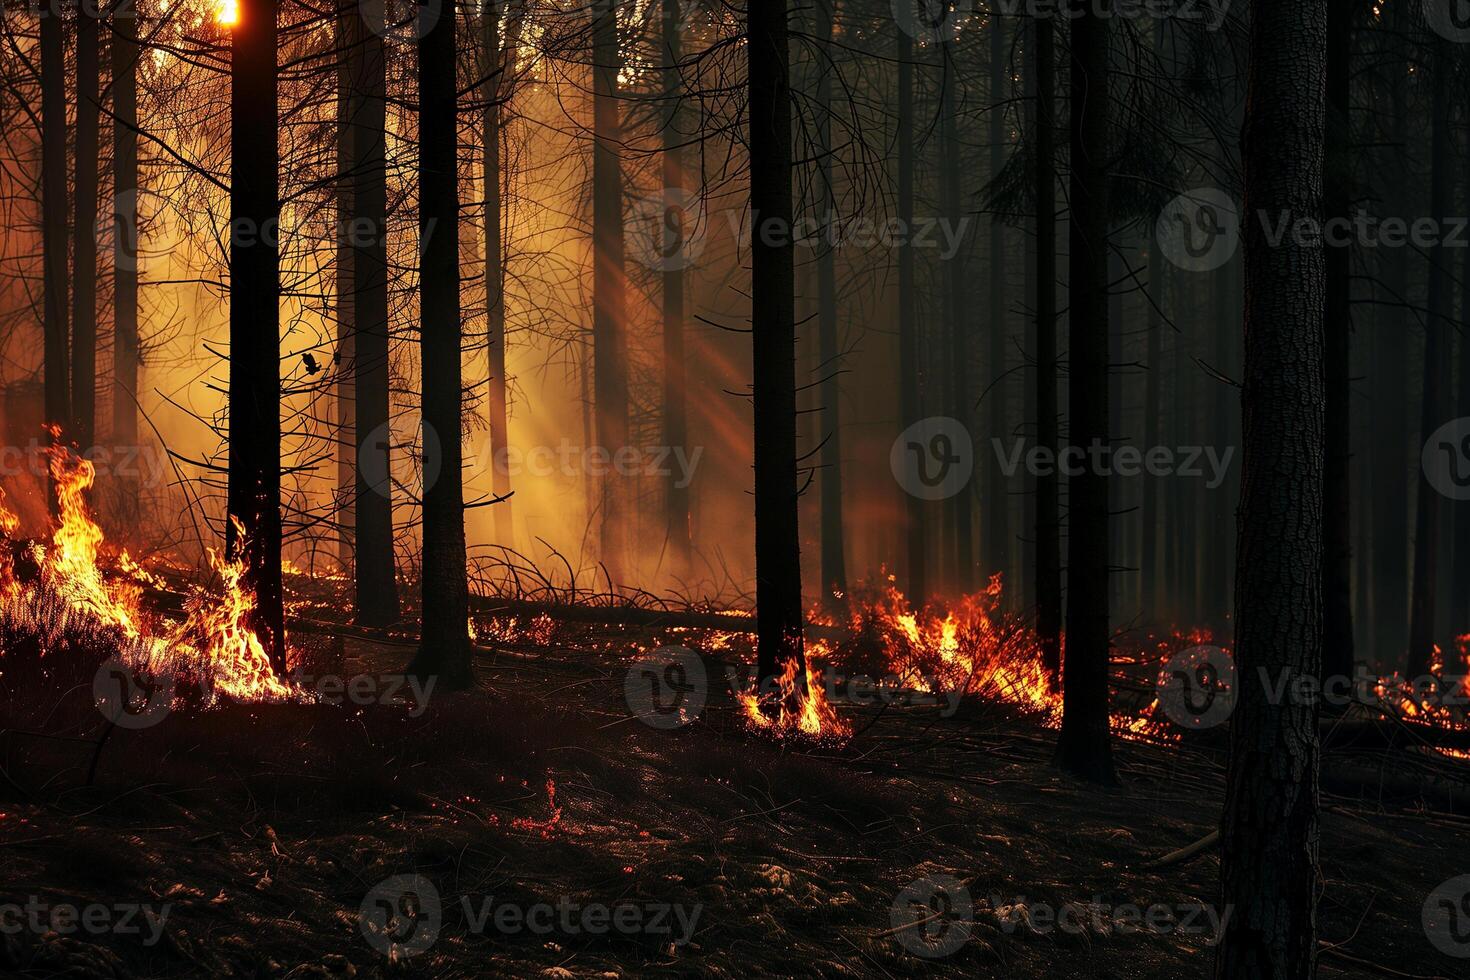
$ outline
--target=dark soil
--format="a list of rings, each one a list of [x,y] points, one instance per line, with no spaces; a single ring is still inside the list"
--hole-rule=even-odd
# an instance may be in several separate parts
[[[267,705],[175,712],[155,727],[111,732],[90,785],[85,782],[102,728],[84,690],[43,711],[19,711],[26,684],[11,666],[0,747],[0,904],[143,904],[167,916],[140,929],[45,934],[25,925],[0,937],[0,974],[29,977],[239,977],[992,976],[1024,978],[1198,978],[1210,975],[1218,866],[1213,850],[1150,871],[1145,863],[1203,838],[1219,821],[1224,765],[1216,745],[1119,744],[1120,788],[1100,789],[1067,779],[1051,767],[1052,732],[995,703],[967,703],[951,718],[932,706],[843,709],[859,735],[845,747],[777,743],[745,732],[722,684],[724,661],[710,658],[711,702],[699,721],[677,730],[656,730],[631,715],[623,682],[635,652],[669,641],[699,647],[706,635],[581,626],[498,644],[476,660],[477,691],[431,696],[423,713],[400,706]],[[1322,828],[1321,976],[1466,977],[1466,963],[1437,952],[1420,925],[1424,901],[1443,880],[1470,872],[1464,817],[1376,802],[1370,786],[1352,798],[1328,796]],[[315,670],[348,676],[400,669],[411,647],[351,640],[318,645]],[[972,911],[958,918],[954,886],[937,897],[940,916],[910,929],[925,878],[963,883]],[[365,898],[370,910],[421,909],[398,933],[399,955],[362,923]],[[424,882],[439,895],[438,937],[432,936],[432,897],[417,893]],[[512,917],[549,906],[535,931]]]

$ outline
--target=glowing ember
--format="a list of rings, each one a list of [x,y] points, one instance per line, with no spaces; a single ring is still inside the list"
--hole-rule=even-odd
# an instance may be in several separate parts
[[[545,821],[538,821],[530,818],[518,817],[511,820],[511,826],[517,829],[537,833],[544,838],[549,838],[554,830],[559,826],[562,814],[562,808],[556,803],[556,788],[554,780],[548,777],[545,784],[549,802],[550,816]]]

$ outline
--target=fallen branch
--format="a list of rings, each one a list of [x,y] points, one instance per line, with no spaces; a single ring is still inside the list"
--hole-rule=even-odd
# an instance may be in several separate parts
[[[1139,865],[1139,870],[1149,870],[1161,868],[1184,862],[1218,843],[1221,831],[1217,828],[1199,840],[1184,847],[1168,853],[1152,861]]]

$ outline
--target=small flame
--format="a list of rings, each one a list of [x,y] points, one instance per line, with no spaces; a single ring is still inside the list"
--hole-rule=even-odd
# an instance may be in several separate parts
[[[765,712],[758,689],[737,694],[737,699],[743,710],[747,726],[751,729],[780,737],[798,736],[817,741],[843,742],[852,735],[852,729],[839,716],[827,698],[825,690],[808,667],[804,691],[800,689],[797,680],[799,667],[796,658],[790,658],[787,662],[772,694],[772,703],[780,706],[774,718]],[[794,710],[788,710],[788,705],[795,705]]]

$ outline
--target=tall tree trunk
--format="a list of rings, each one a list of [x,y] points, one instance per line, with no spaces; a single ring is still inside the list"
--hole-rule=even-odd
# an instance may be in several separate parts
[[[1038,243],[1034,228],[1032,234],[1024,236],[1024,276],[1022,309],[1031,314],[1024,316],[1023,380],[1020,418],[1023,422],[1020,432],[1036,438],[1034,423],[1025,423],[1037,402],[1036,390],[1038,370],[1035,362],[1038,334],[1034,303],[1039,291],[1037,268]],[[1031,610],[1036,606],[1036,480],[1029,472],[1023,470],[1021,522],[1017,539],[1019,543],[1020,576],[1016,583],[1019,588],[1011,594],[1019,597],[1018,609]],[[1018,29],[1024,33],[1023,54],[1023,131],[1034,141],[1037,130],[1037,46],[1035,21],[1031,21],[1031,26]],[[1006,440],[1012,435],[1006,432],[999,437]]]
[[[663,182],[665,190],[664,254],[667,261],[662,274],[664,390],[664,439],[666,448],[675,452],[685,450],[688,436],[687,366],[685,348],[685,263],[674,260],[685,253],[688,228],[686,223],[684,165],[679,128],[683,92],[680,65],[683,55],[680,0],[663,0],[662,17],[664,56],[668,61],[664,76],[665,119],[663,129]],[[688,575],[692,566],[692,543],[689,486],[676,475],[670,477],[665,492],[665,531],[676,575]]]
[[[1470,631],[1470,502],[1460,501],[1454,507],[1454,546],[1452,576],[1454,601],[1450,609],[1451,625],[1457,632]],[[1462,301],[1458,347],[1459,378],[1458,389],[1458,417],[1470,419],[1470,248],[1462,250]],[[1470,172],[1465,185],[1470,189]]]
[[[251,625],[279,674],[287,668],[281,581],[280,440],[279,257],[277,232],[280,212],[278,184],[277,0],[241,0],[233,35],[231,106],[232,126],[230,358],[227,556],[243,563],[242,585],[253,592],[257,603]]]
[[[1321,582],[1324,431],[1323,315],[1325,307],[1325,257],[1320,249],[1287,239],[1272,247],[1261,222],[1247,219],[1245,223],[1245,361],[1242,396],[1244,453],[1236,590],[1237,700],[1233,718],[1221,855],[1223,907],[1234,909],[1217,954],[1218,980],[1306,980],[1314,975],[1316,902],[1319,890],[1317,705],[1300,698],[1273,703],[1257,672],[1276,677],[1320,677],[1322,632]],[[1242,140],[1245,184],[1244,215],[1322,215],[1328,0],[1257,0],[1252,6],[1247,112]]]
[[[993,439],[1006,439],[1008,400],[1014,384],[1006,376],[1008,355],[1005,232],[1004,224],[997,214],[989,217],[989,348],[988,355],[990,379],[988,429]],[[1004,168],[1006,157],[1006,114],[1002,108],[1011,98],[1007,50],[1007,35],[1000,17],[990,17],[990,45],[989,176],[995,180]],[[984,527],[982,534],[989,573],[1010,571],[1013,560],[1012,499],[1007,487],[1005,475],[998,466],[991,466],[984,508]]]
[[[1072,30],[1071,95],[1071,177],[1069,397],[1069,444],[1088,454],[1093,446],[1109,446],[1108,160],[1110,105],[1107,87],[1111,3],[1104,0],[1099,8],[1084,0],[1075,0]],[[1069,482],[1068,584],[1063,719],[1057,749],[1057,765],[1081,778],[1103,783],[1115,782],[1109,727],[1109,480],[1086,465]]]
[[[1059,450],[1058,357],[1056,286],[1057,270],[1056,237],[1055,104],[1055,41],[1053,20],[1043,16],[1032,19],[1036,50],[1036,108],[1034,193],[1036,200],[1036,295],[1034,299],[1036,323],[1036,438],[1038,448],[1055,453]],[[1063,610],[1060,532],[1060,485],[1056,469],[1036,475],[1035,556],[1037,619],[1044,668],[1054,684],[1060,681]]]
[[[1123,407],[1126,376],[1123,369],[1125,328],[1124,319],[1123,284],[1129,261],[1125,256],[1124,245],[1118,244],[1108,248],[1106,279],[1108,292],[1108,337],[1107,350],[1109,397],[1108,431],[1114,439],[1123,440]],[[1125,547],[1126,527],[1131,518],[1124,496],[1129,488],[1122,479],[1109,482],[1109,504],[1108,555],[1120,567],[1109,574],[1109,616],[1123,617],[1127,557]]]
[[[1325,458],[1322,593],[1324,622],[1323,669],[1327,675],[1351,676],[1355,657],[1352,603],[1351,436],[1351,252],[1348,247],[1326,247],[1326,299],[1324,329],[1326,454]],[[1353,185],[1349,96],[1353,7],[1345,1],[1329,5],[1327,69],[1327,118],[1324,187],[1327,220],[1349,220]]]
[[[619,150],[621,127],[617,77],[620,65],[617,12],[622,4],[601,0],[593,5],[595,16],[593,30],[594,158],[593,174],[594,298],[593,324],[594,396],[597,444],[613,455],[628,443],[629,407],[626,324],[626,280],[624,256],[623,183]],[[615,587],[625,581],[630,541],[627,533],[626,488],[611,467],[601,486],[601,558]]]
[[[501,186],[503,177],[502,152],[504,101],[509,89],[508,73],[515,69],[511,38],[515,25],[508,23],[504,43],[498,30],[501,4],[488,0],[481,13],[482,47],[486,61],[481,70],[486,79],[482,89],[484,230],[486,307],[487,315],[487,419],[492,458],[492,492],[496,498],[508,498],[512,491],[508,460],[508,382],[506,370],[506,327],[503,211]],[[505,548],[515,547],[512,500],[506,499],[493,505],[496,541]],[[519,7],[510,13],[511,18],[519,17]]]
[[[966,294],[964,250],[961,246],[945,264],[945,318],[950,330],[950,413],[968,433],[974,431],[969,378],[971,369]],[[943,70],[941,85],[941,190],[946,220],[958,227],[962,212],[960,170],[961,152],[958,131],[958,93],[959,79],[953,43],[943,43],[940,52]],[[951,586],[961,594],[971,592],[976,579],[973,510],[973,488],[967,485],[947,500],[951,529],[954,536],[955,576]]]
[[[832,65],[832,42],[836,0],[815,0],[818,21],[818,72],[816,110],[818,173],[816,193],[821,195],[820,224],[823,231],[817,270],[819,313],[818,339],[821,409],[821,587],[824,600],[832,605],[836,596],[846,596],[847,590],[843,512],[843,497],[840,362],[835,254],[832,232],[836,216],[831,137]]]
[[[1212,489],[1201,484],[1201,495],[1207,507],[1202,557],[1204,601],[1201,605],[1204,622],[1216,630],[1216,636],[1227,636],[1231,617],[1229,575],[1230,544],[1229,539],[1234,518],[1234,502],[1230,496],[1231,485],[1227,475],[1221,485]],[[1213,364],[1214,372],[1231,377],[1232,340],[1240,319],[1233,296],[1240,287],[1230,263],[1216,271]],[[1232,445],[1232,422],[1231,387],[1217,378],[1211,378],[1209,389],[1209,430],[1212,445],[1223,448]]]
[[[395,568],[390,410],[389,273],[387,252],[386,53],[382,36],[368,29],[361,17],[351,17],[353,77],[351,106],[352,186],[352,227],[353,321],[351,373],[353,380],[356,461],[353,510],[354,532],[355,619],[359,624],[378,628],[396,623],[401,615]]]
[[[921,382],[915,288],[915,255],[908,235],[898,246],[898,278],[899,388],[903,428],[909,427],[921,421]],[[914,205],[915,155],[913,42],[908,33],[898,31],[896,52],[898,97],[898,164],[897,214],[901,227],[912,228]],[[911,493],[906,496],[905,533],[909,599],[916,607],[927,599],[927,507],[922,499]]]
[[[112,442],[120,447],[137,444],[138,323],[138,245],[139,241],[137,120],[137,74],[140,49],[136,41],[136,22],[130,0],[117,0],[111,20],[111,81],[113,98],[114,258]],[[124,509],[131,509],[133,497],[124,494]]]
[[[47,423],[64,426],[72,422],[68,376],[68,259],[67,230],[66,88],[63,20],[49,11],[39,19],[42,100],[41,193],[43,260],[44,406]]]
[[[1166,291],[1164,262],[1161,249],[1156,241],[1149,244],[1148,275],[1149,308],[1147,319],[1147,339],[1144,426],[1144,441],[1146,446],[1163,445],[1161,399],[1163,365],[1162,344],[1163,318],[1161,311],[1164,307]],[[1142,481],[1140,568],[1140,604],[1145,616],[1152,619],[1160,615],[1159,572],[1161,557],[1159,550],[1160,505],[1159,479],[1146,474]]]
[[[1428,472],[1421,465],[1418,482],[1407,672],[1409,678],[1425,675],[1435,657],[1439,551],[1442,512],[1441,497],[1429,479]],[[1425,444],[1444,421],[1445,397],[1450,365],[1450,301],[1443,236],[1439,237],[1429,253],[1428,290],[1419,445]],[[1432,133],[1431,213],[1437,227],[1442,227],[1449,200],[1450,128],[1448,89],[1452,67],[1447,42],[1438,39],[1433,45],[1431,126]]]
[[[1404,656],[1409,620],[1408,600],[1410,528],[1407,503],[1410,497],[1408,447],[1413,438],[1409,397],[1411,368],[1405,339],[1415,327],[1409,311],[1409,248],[1388,249],[1383,272],[1387,306],[1381,310],[1375,326],[1373,388],[1376,421],[1373,454],[1379,465],[1374,469],[1373,554],[1374,637],[1377,654],[1392,669]],[[1390,139],[1379,164],[1385,205],[1389,214],[1409,215],[1407,151],[1409,116],[1406,91],[1414,72],[1407,57],[1397,53],[1385,71],[1390,85]],[[1408,38],[1413,29],[1413,13],[1402,4],[1389,4],[1390,37]]]
[[[97,224],[99,207],[100,53],[100,5],[79,3],[76,15],[77,32],[76,65],[77,90],[73,240],[71,383],[72,436],[82,448],[92,447],[95,437],[97,319]]]
[[[419,101],[419,133],[421,394],[425,459],[424,473],[421,642],[409,672],[418,676],[437,676],[451,689],[466,688],[474,683],[469,666],[468,603],[461,434],[462,397],[457,104],[456,95],[456,18],[448,7],[423,34],[418,49]],[[439,443],[438,479],[432,479],[432,439]]]
[[[749,141],[752,229],[752,324],[758,662],[758,677],[763,686],[794,663],[801,691],[805,689],[805,668],[798,513],[795,371],[795,323],[792,176],[793,154],[787,0],[764,0],[748,9]]]
[[[1199,622],[1199,586],[1200,570],[1198,560],[1197,530],[1199,520],[1197,502],[1200,491],[1191,481],[1174,480],[1171,519],[1174,537],[1175,567],[1170,579],[1174,584],[1176,616],[1180,622]],[[1177,333],[1174,357],[1176,384],[1174,403],[1175,422],[1181,444],[1201,444],[1205,438],[1199,415],[1198,366],[1196,362],[1197,339],[1188,332]],[[1207,307],[1196,294],[1193,298],[1190,324],[1206,321]]]
[[[344,571],[355,578],[356,552],[355,531],[355,498],[358,457],[355,411],[356,366],[354,309],[357,278],[353,266],[354,219],[353,186],[357,177],[354,169],[353,132],[354,114],[361,106],[360,93],[354,90],[363,55],[353,24],[360,17],[357,8],[346,4],[335,13],[338,54],[336,106],[336,154],[338,175],[335,193],[338,233],[334,262],[336,335],[335,384],[336,421],[338,428],[337,473],[337,502],[338,554]]]

